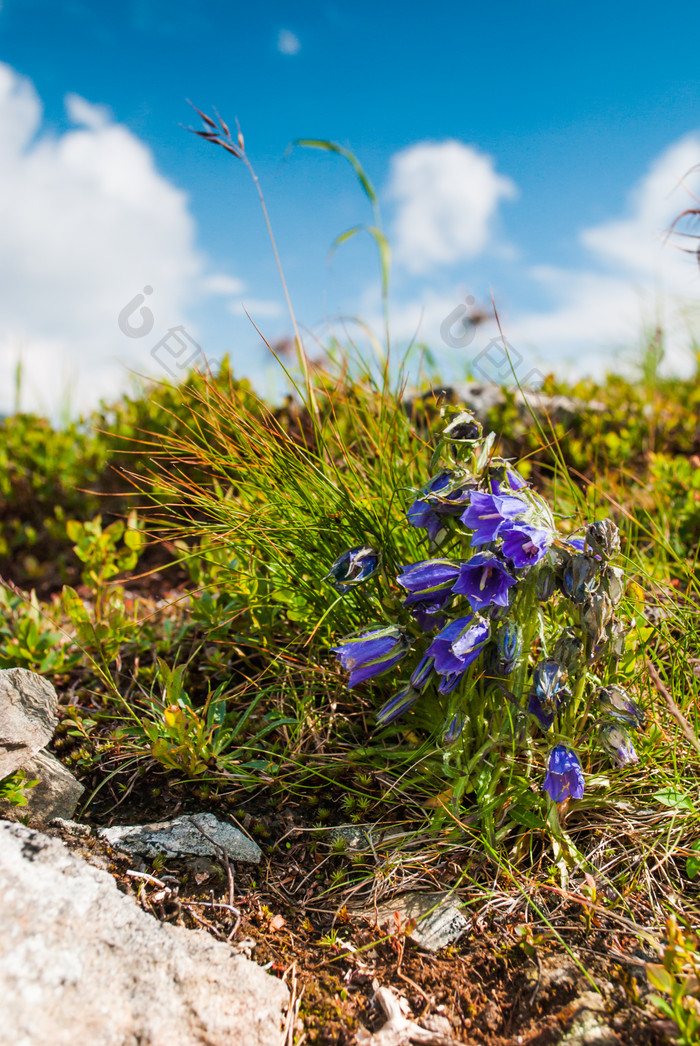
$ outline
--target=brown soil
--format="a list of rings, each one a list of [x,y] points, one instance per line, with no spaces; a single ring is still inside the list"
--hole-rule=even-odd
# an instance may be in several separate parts
[[[334,855],[329,844],[313,843],[314,835],[276,813],[274,817],[244,815],[247,828],[263,847],[265,857],[259,866],[204,859],[132,862],[97,840],[50,829],[86,858],[110,870],[120,886],[157,918],[204,930],[230,943],[287,982],[292,995],[287,1043],[354,1046],[359,1028],[377,1031],[385,1019],[374,998],[379,987],[389,987],[397,994],[406,1017],[436,1032],[436,1046],[445,1032],[460,1042],[496,1046],[549,1046],[582,1020],[582,1010],[602,1010],[594,1019],[607,1026],[610,1043],[660,1045],[668,1041],[668,1026],[658,1020],[646,999],[649,990],[643,963],[656,957],[611,914],[609,918],[545,888],[532,892],[540,910],[550,914],[560,939],[543,923],[526,917],[516,895],[499,894],[498,904],[468,905],[469,929],[460,941],[434,954],[423,951],[406,936],[411,929],[395,917],[379,928],[372,919],[352,914],[360,892],[345,885],[329,892],[329,876],[339,869],[353,868],[348,855]],[[160,792],[161,810],[129,821],[120,808],[119,822],[137,823],[185,812],[174,794]],[[439,885],[449,887],[449,874],[442,871]],[[580,1038],[576,1042],[599,1042],[594,1038]]]

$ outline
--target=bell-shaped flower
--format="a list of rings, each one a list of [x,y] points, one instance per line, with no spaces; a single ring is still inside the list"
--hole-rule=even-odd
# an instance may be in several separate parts
[[[599,688],[597,695],[598,702],[602,710],[618,720],[636,729],[644,727],[646,720],[646,714],[643,708],[629,696],[623,688],[615,684]]]
[[[509,588],[517,583],[517,579],[510,574],[501,561],[486,553],[479,553],[461,565],[458,579],[453,588],[454,593],[466,596],[473,610],[478,611],[492,604],[507,607],[509,603]]]
[[[433,657],[435,671],[442,677],[438,688],[439,692],[445,694],[450,692],[458,683],[467,669],[478,657],[488,639],[489,633],[489,624],[474,614],[452,622],[442,629],[433,641],[427,651],[427,655]]]
[[[506,525],[527,512],[529,506],[519,498],[508,495],[503,496],[472,491],[469,495],[469,506],[460,517],[462,523],[473,532],[471,540],[472,547],[489,543],[495,539]]]
[[[379,563],[379,554],[372,548],[368,546],[361,546],[347,551],[337,559],[330,569],[325,579],[329,580],[333,587],[341,594],[359,584],[374,573]]]
[[[469,484],[473,482],[465,472],[456,470],[444,470],[429,481],[407,511],[408,522],[414,527],[427,530],[430,540],[436,543],[445,527],[444,516],[459,515],[471,489]]]
[[[522,523],[511,523],[504,528],[501,534],[503,540],[502,549],[502,554],[511,561],[516,570],[533,566],[546,556],[552,536],[551,532]]]
[[[578,758],[573,750],[563,745],[558,745],[550,751],[548,762],[548,768],[543,785],[543,789],[555,803],[560,803],[570,799],[579,799],[583,797],[585,786],[583,772]]]
[[[603,748],[617,763],[620,767],[638,762],[638,756],[628,732],[623,727],[609,723],[604,723],[599,726],[598,731],[600,743]]]
[[[397,582],[410,593],[403,605],[411,605],[424,599],[429,598],[442,591],[451,591],[460,570],[460,565],[443,559],[431,559],[407,565],[401,568],[401,572],[397,577]]]
[[[395,626],[389,626],[346,638],[339,646],[331,648],[337,655],[344,669],[350,672],[348,690],[359,683],[388,671],[403,658],[410,648],[410,640],[403,630]]]
[[[460,565],[436,559],[423,561],[403,567],[397,578],[398,583],[410,593],[402,605],[409,610],[423,631],[428,632],[444,623],[444,618],[440,613],[454,597],[452,588],[459,573]]]
[[[386,702],[376,714],[376,720],[379,726],[385,726],[397,719],[412,707],[418,699],[420,694],[409,686],[398,693]]]

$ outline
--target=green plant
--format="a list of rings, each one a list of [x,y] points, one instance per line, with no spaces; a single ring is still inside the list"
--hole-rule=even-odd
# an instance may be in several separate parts
[[[19,769],[12,774],[0,781],[0,799],[7,801],[13,806],[20,807],[27,805],[28,800],[25,793],[40,783],[38,779],[30,779],[27,774],[23,769]]]
[[[66,635],[53,627],[33,590],[28,598],[0,586],[0,668],[21,667],[44,674],[54,674],[76,666],[81,660],[80,652],[71,647]]]
[[[67,536],[75,543],[73,551],[84,566],[82,573],[82,583],[91,589],[95,596],[95,617],[100,621],[106,582],[117,575],[134,569],[146,540],[143,530],[143,524],[138,518],[136,511],[132,509],[126,522],[118,519],[103,529],[101,515],[83,523],[77,520],[67,520],[66,527]]]
[[[223,775],[248,781],[257,781],[256,772],[269,773],[271,765],[262,743],[269,734],[295,721],[270,712],[265,715],[262,724],[251,730],[250,725],[264,692],[251,701],[242,714],[227,712],[227,685],[223,684],[209,693],[202,708],[195,708],[184,687],[185,665],[181,664],[172,669],[160,658],[157,667],[157,681],[161,689],[161,697],[151,696],[146,703],[147,711],[143,715],[132,709],[132,718],[120,729],[121,736],[129,739],[131,750],[146,750],[164,769],[177,771],[193,780],[218,769]]]
[[[685,932],[679,927],[676,915],[670,915],[666,922],[667,943],[663,951],[662,964],[647,964],[647,973],[650,983],[665,996],[652,995],[651,1000],[655,1006],[676,1025],[679,1035],[678,1040],[679,1046],[696,1046],[700,1041],[700,955],[697,936]]]

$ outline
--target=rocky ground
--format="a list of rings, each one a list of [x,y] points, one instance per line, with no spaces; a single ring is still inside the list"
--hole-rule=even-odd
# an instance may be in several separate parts
[[[46,1046],[88,1041],[92,1046],[190,1044],[260,1046],[304,1043],[393,1046],[403,1043],[574,1044],[662,1044],[670,1032],[649,1004],[645,964],[657,958],[650,942],[659,927],[641,928],[573,890],[539,887],[530,898],[496,879],[490,897],[449,888],[460,881],[458,847],[446,859],[427,861],[410,882],[387,870],[406,867],[397,833],[348,827],[318,833],[297,803],[246,811],[192,809],[190,797],[142,778],[121,805],[105,796],[90,808],[90,823],[71,820],[82,788],[52,756],[41,757],[57,719],[57,698],[50,684],[26,671],[0,671],[0,776],[24,765],[45,778],[25,808],[4,806],[3,814],[40,827],[0,821],[0,897],[4,914],[0,948],[0,994],[4,1001],[1,1042]],[[348,867],[362,873],[345,881]]]

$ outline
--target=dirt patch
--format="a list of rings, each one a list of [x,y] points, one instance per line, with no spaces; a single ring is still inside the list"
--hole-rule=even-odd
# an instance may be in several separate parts
[[[371,919],[352,914],[353,887],[327,888],[338,865],[349,865],[348,855],[333,855],[329,844],[313,844],[313,833],[292,829],[281,845],[269,845],[261,866],[238,864],[234,868],[214,859],[130,862],[91,835],[79,835],[52,828],[73,850],[112,873],[122,888],[157,918],[206,931],[230,943],[287,982],[292,994],[287,1043],[353,1046],[364,1033],[377,1031],[386,1019],[377,1003],[377,989],[388,988],[395,993],[404,1016],[439,1036],[447,1034],[461,1042],[497,1046],[549,1046],[571,1031],[571,1042],[661,1045],[669,1040],[646,1004],[647,987],[643,953],[636,935],[620,931],[619,919],[592,916],[577,904],[558,901],[551,929],[522,910],[517,896],[499,895],[499,905],[486,910],[467,903],[468,930],[459,941],[433,955],[421,950],[407,937],[412,927],[395,917],[379,927]],[[265,818],[250,820],[247,827],[264,847]],[[547,893],[537,894],[538,903],[546,909]],[[274,835],[283,839],[278,822]]]

